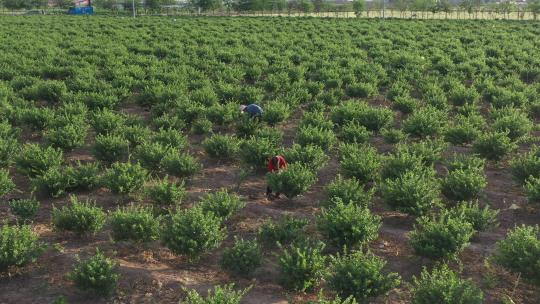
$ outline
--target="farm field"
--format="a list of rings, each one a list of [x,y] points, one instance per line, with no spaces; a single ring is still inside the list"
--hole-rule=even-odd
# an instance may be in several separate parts
[[[232,298],[242,298],[241,303],[529,303],[540,303],[540,221],[540,127],[540,28],[537,22],[515,21],[328,19],[324,18],[154,17],[132,19],[107,17],[75,18],[62,16],[4,17],[0,18],[0,219],[0,303],[236,303]],[[289,162],[288,169],[267,174],[267,161],[274,155],[283,155]],[[241,104],[257,103],[265,110],[261,118],[253,119],[238,111]],[[213,302],[201,300],[214,285],[224,287]],[[266,198],[267,185],[283,194],[278,198]]]

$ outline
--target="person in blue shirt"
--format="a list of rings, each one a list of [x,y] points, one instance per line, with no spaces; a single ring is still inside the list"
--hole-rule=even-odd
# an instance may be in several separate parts
[[[241,105],[240,108],[241,113],[246,113],[252,118],[258,118],[262,116],[263,112],[263,110],[259,105],[255,104],[251,104],[247,105]]]

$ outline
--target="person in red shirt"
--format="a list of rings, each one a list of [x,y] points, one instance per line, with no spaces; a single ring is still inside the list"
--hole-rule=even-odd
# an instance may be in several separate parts
[[[278,156],[273,156],[269,161],[267,166],[268,172],[274,172],[282,170],[287,168],[287,163],[286,159],[282,156],[280,155],[276,155]],[[272,190],[268,185],[267,187],[266,195],[268,198],[272,198]],[[281,193],[277,192],[274,197],[279,199],[280,194]]]

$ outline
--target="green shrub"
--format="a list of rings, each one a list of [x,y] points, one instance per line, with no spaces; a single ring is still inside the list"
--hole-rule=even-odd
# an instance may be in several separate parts
[[[453,217],[460,217],[472,225],[473,229],[477,231],[484,231],[490,228],[498,225],[497,217],[499,213],[499,210],[493,210],[486,204],[485,208],[481,208],[478,201],[470,202],[463,202],[459,203],[456,207],[450,209],[450,215]]]
[[[275,101],[275,102],[269,102],[265,108],[263,115],[261,119],[270,125],[275,125],[286,120],[290,114],[290,108],[286,103],[282,102]]]
[[[204,212],[211,212],[220,217],[227,219],[242,209],[245,205],[245,203],[241,201],[239,196],[235,194],[230,194],[225,188],[216,192],[208,194],[200,201],[200,205]]]
[[[449,172],[447,176],[441,181],[442,193],[449,199],[458,201],[465,200],[469,200],[477,196],[487,185],[487,181],[485,175],[482,171],[471,169],[457,169]]]
[[[380,107],[372,107],[365,102],[349,101],[343,103],[343,104],[334,108],[331,113],[331,118],[334,123],[341,126],[350,121],[355,121],[361,125],[365,126],[369,131],[377,131],[391,124],[394,118],[394,114],[391,109]]]
[[[381,131],[381,135],[382,135],[385,142],[387,143],[394,144],[403,141],[407,138],[407,134],[405,134],[402,130],[398,129],[382,129]]]
[[[257,130],[263,127],[263,123],[257,118],[253,119],[247,115],[243,115],[237,120],[236,125],[236,135],[241,138],[247,138],[255,134],[256,130]]]
[[[453,105],[458,106],[462,106],[468,104],[474,104],[480,99],[480,94],[476,91],[474,87],[468,88],[462,85],[453,88],[450,92],[449,100]]]
[[[212,158],[227,160],[233,159],[237,154],[239,150],[240,143],[236,137],[227,135],[214,134],[209,138],[205,139],[202,144],[207,154]]]
[[[430,273],[424,268],[419,278],[414,277],[412,291],[412,304],[430,304],[434,303],[449,304],[460,303],[475,304],[479,304],[483,303],[483,293],[470,279],[466,280],[461,279],[456,272],[450,270],[445,263],[441,266],[433,269]]]
[[[166,208],[180,204],[186,195],[186,191],[183,182],[170,182],[166,175],[162,180],[156,180],[153,185],[148,187],[146,191],[147,196],[154,205],[161,208]]]
[[[221,262],[222,267],[228,271],[237,275],[246,276],[252,274],[262,263],[262,254],[258,244],[256,241],[248,241],[241,239],[235,238],[234,246],[226,249],[225,250],[222,257]]]
[[[188,141],[186,136],[177,130],[173,129],[165,129],[161,128],[158,132],[155,133],[153,137],[153,141],[158,143],[164,146],[168,146],[178,150],[184,150],[188,145]]]
[[[394,107],[400,111],[405,114],[413,113],[420,105],[419,101],[409,96],[398,96],[393,100]]]
[[[387,262],[381,258],[376,256],[369,252],[365,253],[360,251],[356,251],[348,255],[332,257],[330,271],[327,280],[329,287],[340,296],[345,297],[352,297],[360,303],[364,303],[368,298],[385,294],[394,288],[400,285],[401,277],[396,273],[385,273],[383,269]]]
[[[112,134],[108,134],[102,135],[98,134],[95,138],[95,143],[93,149],[93,153],[94,157],[98,160],[107,162],[111,163],[119,161],[124,161],[127,157],[129,149],[129,141],[125,139],[120,136]]]
[[[428,106],[418,110],[411,114],[408,118],[403,121],[403,131],[413,136],[418,137],[434,136],[440,134],[443,130],[447,121],[447,117],[446,113],[430,106]]]
[[[325,246],[322,242],[314,242],[307,240],[291,244],[289,247],[282,248],[282,252],[279,257],[280,279],[282,285],[288,289],[299,291],[308,291],[314,288],[322,277],[325,266],[326,258],[322,253]]]
[[[317,171],[324,167],[328,161],[329,157],[321,147],[312,145],[304,146],[294,144],[291,148],[284,150],[283,155],[289,164],[298,163]]]
[[[529,178],[525,180],[525,186],[524,184],[525,192],[526,194],[529,202],[533,202],[535,203],[540,202],[540,178],[535,178],[537,177],[530,176]]]
[[[9,201],[9,205],[11,213],[14,214],[21,223],[25,223],[29,221],[35,217],[39,208],[40,204],[36,199],[30,198],[32,199],[18,199]]]
[[[108,109],[104,109],[93,113],[93,120],[91,123],[93,127],[97,134],[107,134],[118,131],[124,124],[126,120],[124,116],[113,111]]]
[[[84,145],[87,135],[89,129],[88,125],[84,123],[80,124],[80,123],[75,124],[71,123],[66,125],[58,127],[48,129],[44,132],[43,136],[45,141],[50,145],[54,147],[60,148],[64,150],[69,151]]]
[[[194,134],[200,135],[207,134],[211,133],[213,129],[213,125],[211,121],[206,118],[203,117],[198,119],[192,123],[191,131]]]
[[[322,111],[313,111],[315,112],[311,112],[305,113],[301,120],[299,124],[299,128],[307,127],[311,127],[316,128],[327,130],[331,130],[335,127],[333,122],[328,120],[328,119]]]
[[[302,146],[315,145],[320,147],[325,150],[332,148],[336,141],[336,137],[333,131],[328,129],[324,129],[317,127],[308,126],[304,126],[299,128],[297,134],[297,142]]]
[[[204,212],[202,208],[198,207],[191,207],[193,208],[178,211],[171,215],[170,221],[167,221],[161,232],[162,241],[166,247],[170,249],[175,254],[184,254],[193,259],[198,257],[204,253],[210,250],[218,247],[226,236],[226,232],[222,226],[222,218],[210,212]]]
[[[131,147],[137,147],[137,146],[147,142],[152,136],[152,131],[148,127],[140,125],[134,124],[136,125],[128,125],[123,127],[118,130],[115,134],[119,135],[129,141]]]
[[[202,166],[199,162],[197,158],[187,153],[181,154],[174,150],[170,150],[163,158],[160,166],[164,168],[165,172],[171,175],[179,177],[188,177],[193,175],[199,172],[202,168]]]
[[[194,290],[188,291],[187,295],[182,303],[191,304],[240,304],[241,300],[250,289],[251,287],[238,291],[233,290],[235,284],[228,284],[230,285],[218,286],[214,287],[213,291],[208,290],[206,298],[204,298],[198,293]]]
[[[408,153],[419,157],[423,164],[427,166],[433,165],[437,161],[441,160],[443,152],[447,149],[448,145],[442,140],[428,138],[417,142],[413,142],[409,144],[399,144],[396,146],[397,154],[401,152]]]
[[[455,145],[460,145],[472,143],[480,134],[482,132],[475,125],[466,120],[457,118],[453,126],[448,127],[445,131],[444,136],[446,141],[451,143]]]
[[[9,171],[4,169],[0,169],[0,197],[4,196],[10,192],[14,189],[15,189],[15,185],[10,176],[9,175]]]
[[[154,217],[151,209],[139,207],[131,206],[129,207],[119,208],[111,214],[109,221],[112,229],[112,238],[116,241],[128,240],[138,242],[145,242],[155,240],[159,238],[160,222],[160,217]]]
[[[134,154],[135,158],[143,167],[147,169],[155,172],[160,170],[163,158],[168,154],[171,149],[171,146],[165,146],[159,143],[155,142],[149,143],[143,143],[139,145],[135,148]]]
[[[73,176],[68,173],[65,167],[54,167],[49,169],[45,172],[35,178],[31,178],[31,182],[34,188],[34,189],[38,189],[53,197],[58,197],[67,193],[75,188],[76,181]]]
[[[447,258],[456,257],[467,245],[474,232],[473,225],[460,216],[455,216],[451,213],[443,210],[440,214],[434,217],[428,217],[424,216],[417,219],[417,225],[415,225],[415,230],[410,233],[410,243],[417,254],[423,256],[431,258]]]
[[[528,118],[526,113],[519,110],[520,109],[506,108],[502,108],[504,109],[495,110],[492,114],[494,121],[492,125],[494,130],[498,132],[507,132],[509,139],[515,140],[528,134],[532,130],[533,126],[533,122]]]
[[[432,207],[439,204],[439,186],[437,180],[435,179],[433,170],[424,169],[422,170],[407,171],[400,176],[394,179],[386,179],[381,186],[381,190],[383,201],[394,209],[411,214],[416,215],[426,214]]]
[[[41,131],[47,127],[54,118],[54,112],[52,109],[45,107],[33,107],[22,110],[22,116],[21,118],[22,122],[29,126],[33,130]]]
[[[307,191],[317,180],[316,174],[304,165],[297,163],[295,163],[288,166],[287,170],[280,170],[275,172],[271,172],[266,175],[269,187],[275,192],[284,194],[287,198],[291,199]]]
[[[62,150],[50,147],[42,148],[36,144],[25,144],[23,147],[19,155],[17,156],[16,161],[17,168],[24,174],[30,177],[35,177],[44,173],[50,168],[56,167],[60,167],[63,162],[63,154]]]
[[[337,198],[346,203],[351,203],[363,207],[367,208],[371,203],[374,194],[374,190],[370,190],[368,191],[364,190],[364,186],[355,178],[346,179],[341,177],[339,174],[331,183],[326,186],[326,190],[328,203],[335,202],[336,197]]]
[[[339,137],[343,141],[351,143],[366,143],[369,139],[373,132],[366,130],[368,129],[364,126],[352,121],[342,126],[341,131]]]
[[[512,271],[521,273],[526,278],[536,282],[540,282],[540,263],[538,262],[540,259],[540,228],[537,226],[517,226],[509,231],[505,239],[497,242],[496,250],[493,256],[494,261],[498,264]]]
[[[381,175],[382,179],[395,179],[399,177],[405,173],[409,171],[414,171],[423,168],[423,162],[421,157],[413,153],[408,149],[398,149],[395,153],[389,156],[385,157],[384,162],[384,166],[382,166]]]
[[[322,295],[319,295],[319,299],[315,301],[310,301],[306,303],[309,304],[358,304],[354,297],[351,296],[342,300],[338,295],[334,298],[329,300],[322,297]]]
[[[493,160],[497,161],[502,159],[506,155],[517,147],[515,143],[511,141],[507,133],[499,132],[489,132],[487,133],[482,133],[478,138],[473,144],[473,148],[474,152],[485,158],[489,160]]]
[[[33,232],[31,226],[12,226],[4,223],[0,229],[0,272],[5,272],[12,266],[21,267],[36,261],[43,251],[44,247],[38,240],[39,236]]]
[[[537,145],[533,145],[529,152],[520,155],[511,160],[510,163],[511,170],[515,178],[521,183],[531,176],[536,178],[540,177],[540,149]]]
[[[376,149],[376,148],[367,145],[345,144],[340,147],[340,162],[341,168],[344,174],[349,177],[353,177],[364,183],[370,182],[378,179],[380,169],[382,165],[381,158]]]
[[[277,149],[275,144],[268,139],[264,138],[252,137],[240,143],[240,148],[239,153],[240,159],[247,165],[258,170],[266,168],[266,166],[268,159],[277,154]]]
[[[52,221],[53,225],[57,230],[74,232],[76,235],[81,236],[85,234],[94,234],[101,230],[105,222],[105,214],[100,207],[95,206],[95,202],[88,200],[81,202],[74,196],[70,197],[71,206],[65,206],[60,209],[53,207],[52,214]]]
[[[67,167],[66,171],[66,175],[71,176],[74,181],[73,189],[84,190],[91,190],[97,187],[100,181],[101,169],[98,163],[94,162],[82,163],[78,161],[76,166],[71,166]]]
[[[453,158],[446,164],[449,171],[462,170],[466,170],[484,172],[485,160],[474,155],[458,154],[454,154]]]
[[[339,247],[355,248],[367,243],[377,238],[379,229],[381,225],[381,217],[374,215],[367,208],[350,203],[345,203],[339,198],[333,198],[332,207],[324,208],[318,218],[318,229],[329,239],[331,243]]]
[[[68,277],[78,289],[96,294],[102,296],[110,295],[116,288],[117,281],[119,280],[120,276],[117,269],[118,265],[111,259],[107,257],[98,249],[96,249],[96,254],[83,261],[79,260],[73,271],[69,273]]]
[[[6,168],[11,165],[14,161],[16,155],[18,155],[20,149],[20,145],[17,140],[18,139],[10,138],[0,138],[0,168]]]
[[[346,87],[345,92],[349,97],[356,98],[366,98],[371,96],[376,93],[376,89],[372,84],[368,83],[356,83],[350,85]]]
[[[260,227],[258,233],[258,238],[262,244],[268,247],[276,244],[277,243],[282,244],[286,244],[297,240],[302,237],[303,233],[303,229],[308,223],[308,221],[304,219],[300,219],[289,216],[285,216],[276,225],[274,222],[270,221],[267,222]]]
[[[125,163],[115,162],[105,173],[103,180],[103,184],[114,193],[126,195],[141,189],[146,181],[148,175],[146,170],[138,163],[133,164],[131,163]]]

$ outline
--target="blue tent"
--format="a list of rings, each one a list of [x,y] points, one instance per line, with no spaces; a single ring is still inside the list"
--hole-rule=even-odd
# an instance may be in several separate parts
[[[68,14],[77,15],[92,15],[93,13],[93,7],[89,6],[84,6],[86,7],[73,7],[69,9]]]

